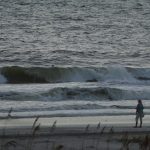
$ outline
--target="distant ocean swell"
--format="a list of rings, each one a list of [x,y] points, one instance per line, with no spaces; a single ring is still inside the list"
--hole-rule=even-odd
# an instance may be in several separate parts
[[[78,67],[49,67],[51,68],[33,67],[28,68],[26,67],[12,66],[10,67],[4,67],[0,68],[0,83],[50,83],[54,83],[75,82],[118,82],[137,83],[144,81],[142,82],[150,83],[150,68],[139,68],[123,67],[117,66],[119,67],[102,67],[98,68],[90,67],[89,68],[83,67],[82,68]]]

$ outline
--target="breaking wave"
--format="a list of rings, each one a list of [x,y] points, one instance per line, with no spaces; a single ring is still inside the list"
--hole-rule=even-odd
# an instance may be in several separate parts
[[[53,83],[74,82],[121,82],[134,83],[145,82],[150,83],[150,68],[139,68],[119,67],[104,67],[96,68],[92,67],[87,68],[87,67],[83,68],[77,67],[49,67],[51,68],[33,67],[28,68],[26,67],[12,66],[10,67],[4,67],[0,69],[0,83]]]
[[[41,102],[48,101],[46,102],[50,101],[54,102],[55,101],[61,101],[63,102],[65,100],[71,101],[69,100],[74,100],[77,102],[78,100],[85,101],[101,101],[105,100],[105,101],[124,100],[135,100],[140,99],[149,100],[150,96],[150,91],[147,87],[147,89],[142,88],[140,89],[123,88],[103,87],[94,87],[96,88],[89,87],[85,88],[77,87],[70,88],[64,87],[56,87],[45,91],[44,90],[42,91],[37,92],[31,91],[32,92],[22,91],[12,91],[0,92],[0,99],[6,101],[4,100],[21,101],[43,101]]]

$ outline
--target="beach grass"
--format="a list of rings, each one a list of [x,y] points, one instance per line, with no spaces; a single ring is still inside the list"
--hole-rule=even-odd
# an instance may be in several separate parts
[[[7,128],[8,127],[1,128],[0,139],[0,150],[117,150],[115,149],[122,150],[150,150],[150,130],[147,128],[142,128],[124,127],[120,127],[110,126],[104,125],[100,122],[94,125],[88,124],[84,126],[73,126],[75,127],[69,126],[60,127],[58,123],[58,120],[54,120],[49,126],[43,126],[38,115],[32,122],[31,126],[27,128],[27,127],[21,128],[23,127]],[[6,120],[12,121],[13,118],[6,117]]]

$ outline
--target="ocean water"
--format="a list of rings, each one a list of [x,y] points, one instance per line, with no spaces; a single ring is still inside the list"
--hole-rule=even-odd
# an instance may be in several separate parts
[[[150,23],[150,0],[55,0],[0,0],[0,117],[6,116],[11,108],[12,110],[12,115],[16,117],[47,116],[78,116],[111,115],[131,115],[135,114],[135,108],[137,103],[137,99],[142,99],[145,107],[144,111],[148,116],[150,113]]]

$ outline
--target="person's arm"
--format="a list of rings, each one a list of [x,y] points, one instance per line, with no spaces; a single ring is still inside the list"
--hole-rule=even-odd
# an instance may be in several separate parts
[[[136,110],[136,114],[138,111],[139,103],[138,105],[137,103]]]

